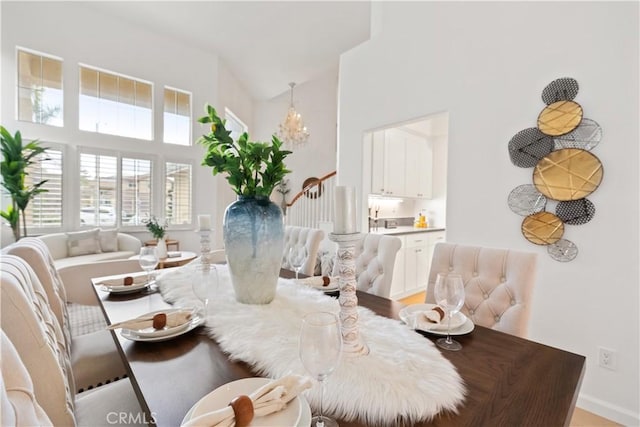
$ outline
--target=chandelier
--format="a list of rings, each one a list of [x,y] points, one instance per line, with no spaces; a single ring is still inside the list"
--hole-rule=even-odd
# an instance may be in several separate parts
[[[304,125],[301,115],[295,109],[293,105],[293,89],[296,83],[289,83],[290,88],[290,104],[285,120],[279,125],[278,138],[285,143],[296,144],[301,144],[306,142],[309,136],[309,133]]]

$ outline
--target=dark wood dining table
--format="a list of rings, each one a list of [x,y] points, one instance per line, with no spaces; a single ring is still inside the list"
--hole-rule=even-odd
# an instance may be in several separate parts
[[[442,350],[442,354],[454,364],[467,387],[467,395],[457,414],[443,413],[432,419],[412,426],[569,426],[585,369],[585,357],[477,325],[471,334],[455,337],[463,346],[461,351],[454,352]],[[205,335],[201,327],[171,340],[160,342],[135,342],[123,338],[117,329],[112,333],[146,419],[155,421],[157,426],[179,427],[185,415],[197,401],[221,385],[242,378],[256,376],[249,365],[236,361],[231,361],[214,340]],[[108,324],[129,319],[150,311],[171,307],[162,298],[159,292],[122,295],[115,295],[100,291],[94,286]],[[396,301],[357,291],[358,303],[382,316],[396,319],[404,305]],[[340,427],[365,427],[363,422],[339,420]],[[292,273],[283,269],[280,276],[292,278]],[[437,338],[424,333],[425,341]],[[398,425],[410,425],[399,420]]]

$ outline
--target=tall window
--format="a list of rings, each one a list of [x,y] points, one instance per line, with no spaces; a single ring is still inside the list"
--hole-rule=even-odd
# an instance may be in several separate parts
[[[150,160],[135,158],[122,158],[121,190],[122,208],[122,223],[125,225],[142,225],[144,219],[151,216],[152,188],[152,163]]]
[[[62,60],[57,58],[38,54],[19,49],[17,53],[18,67],[18,120],[46,124],[59,127],[63,127],[63,98],[62,75]]]
[[[40,188],[48,191],[39,194],[30,202],[25,212],[25,216],[28,229],[62,227],[62,151],[49,148],[47,151],[35,157],[33,163],[27,167],[27,174],[25,178],[25,185],[29,188],[35,183],[45,180],[47,181]]]
[[[165,167],[165,216],[170,224],[191,224],[191,200],[192,168],[190,164],[166,162]]]
[[[164,92],[164,133],[163,142],[183,145],[191,145],[191,96],[189,93],[165,87]]]
[[[225,116],[226,122],[225,126],[227,130],[231,131],[230,135],[235,141],[242,134],[245,132],[248,132],[248,126],[237,117],[232,111],[225,107]]]
[[[81,153],[80,158],[80,219],[81,225],[106,226],[115,226],[117,219],[116,215],[117,175],[117,157],[106,155],[100,155],[85,153]]]
[[[94,69],[84,66],[80,66],[79,129],[88,131],[148,140],[153,139],[153,107],[152,96],[153,88],[152,83]]]

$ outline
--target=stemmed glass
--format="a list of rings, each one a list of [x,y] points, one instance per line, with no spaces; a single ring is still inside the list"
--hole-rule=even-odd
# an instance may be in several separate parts
[[[149,284],[151,281],[151,273],[157,266],[159,262],[154,246],[145,246],[140,249],[139,262],[141,268],[147,272],[147,283]]]
[[[195,295],[203,302],[204,308],[204,316],[208,316],[209,303],[217,288],[218,284],[218,272],[215,265],[204,263],[206,264],[200,264],[196,266],[192,278],[192,287]]]
[[[307,250],[305,245],[297,244],[290,247],[289,251],[288,258],[289,263],[296,273],[296,281],[298,278],[299,272],[307,257]]]
[[[454,315],[458,313],[464,302],[465,296],[463,280],[461,274],[438,274],[436,280],[434,292],[436,303],[447,310],[448,314],[448,318],[447,337],[438,339],[435,344],[446,350],[457,351],[461,349],[462,345],[458,342],[452,339],[450,333],[451,320]]]
[[[304,316],[300,333],[299,346],[299,355],[305,369],[320,382],[321,388],[319,414],[312,418],[311,426],[320,427],[337,427],[338,425],[336,421],[323,415],[324,381],[336,368],[340,359],[342,347],[342,339],[339,320],[335,314],[327,312],[313,312]]]

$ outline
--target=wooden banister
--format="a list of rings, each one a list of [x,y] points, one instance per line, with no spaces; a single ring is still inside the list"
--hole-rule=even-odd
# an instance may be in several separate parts
[[[287,207],[293,206],[296,201],[306,193],[312,189],[313,187],[320,186],[323,182],[337,174],[337,171],[333,171],[318,179],[304,187],[300,192],[295,195],[289,203],[287,203]]]

